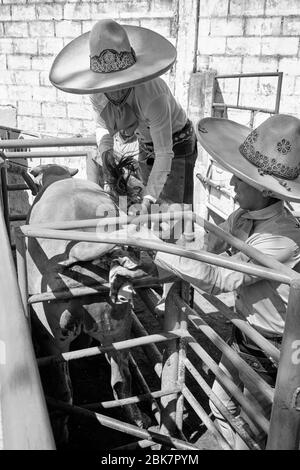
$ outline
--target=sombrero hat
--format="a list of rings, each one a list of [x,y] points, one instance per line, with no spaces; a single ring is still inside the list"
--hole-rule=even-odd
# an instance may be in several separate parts
[[[52,66],[49,77],[52,84],[61,90],[72,93],[85,94],[113,91],[133,86],[156,77],[164,73],[172,66],[176,59],[176,49],[169,41],[159,34],[151,30],[137,26],[121,25],[110,19],[97,21],[91,31],[83,34],[66,45],[56,57]]]
[[[281,199],[300,202],[300,120],[290,115],[279,114],[268,118],[254,130],[231,120],[216,118],[204,118],[197,123],[196,130],[198,140],[204,148],[213,158],[220,165],[247,183],[260,190],[267,190],[268,195]]]

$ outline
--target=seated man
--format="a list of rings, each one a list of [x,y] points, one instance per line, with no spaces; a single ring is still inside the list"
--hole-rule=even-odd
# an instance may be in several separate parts
[[[300,119],[286,115],[275,115],[267,120],[256,129],[249,133],[249,129],[229,120],[213,118],[205,118],[198,123],[198,140],[214,159],[233,174],[230,182],[236,193],[235,200],[240,206],[220,227],[260,251],[272,257],[293,269],[300,260],[300,231],[298,222],[289,211],[285,209],[283,200],[300,201]],[[198,261],[164,253],[158,253],[155,262],[161,267],[169,270],[201,289],[212,294],[235,291],[235,307],[254,328],[276,345],[280,345],[282,337],[289,291],[288,285],[251,276],[251,275]],[[271,385],[275,385],[276,369],[260,349],[238,330],[234,329],[232,344],[240,353],[255,357],[255,362],[260,365],[257,370]],[[237,251],[211,233],[207,233],[201,247],[215,253],[220,253],[231,250],[231,260],[252,262],[245,254]],[[243,442],[233,431],[216,408],[211,404],[212,411],[225,438],[237,449],[245,448]],[[238,415],[239,407],[216,380],[212,389],[230,411]],[[231,374],[235,383],[243,387],[239,374],[227,358],[223,355],[220,365],[227,373]],[[186,247],[195,249],[196,241]]]
[[[246,127],[227,119],[205,118],[198,123],[198,139],[203,146],[217,162],[234,174],[230,182],[236,192],[235,201],[241,206],[220,226],[226,231],[265,254],[270,255],[290,268],[295,268],[300,260],[300,231],[298,222],[289,211],[285,209],[283,200],[300,201],[300,119],[287,115],[276,115],[269,118],[252,132]],[[289,285],[256,277],[240,272],[175,255],[160,252],[156,255],[155,262],[159,269],[167,270],[207,292],[214,294],[235,291],[235,308],[256,330],[278,347],[281,343],[289,292]],[[257,370],[271,385],[275,386],[276,368],[260,349],[236,328],[232,340],[232,345],[244,358],[248,357],[258,365]],[[230,251],[231,259],[237,262],[251,262],[251,259],[212,234],[208,233],[190,243],[186,243],[186,247],[194,250],[198,248],[219,254]],[[218,425],[225,438],[237,449],[245,448],[245,444],[233,431],[216,408],[210,404]],[[212,389],[234,415],[240,414],[239,406],[216,380]],[[242,389],[243,383],[238,372],[224,355],[219,364]]]

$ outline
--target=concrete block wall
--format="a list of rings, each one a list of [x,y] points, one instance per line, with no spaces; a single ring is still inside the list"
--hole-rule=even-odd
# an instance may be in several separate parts
[[[270,72],[283,72],[283,79],[280,112],[292,114],[300,118],[300,111],[298,103],[300,92],[300,53],[299,38],[300,16],[300,0],[201,0],[200,7],[197,54],[197,70],[208,69],[213,69],[219,74]],[[268,107],[273,107],[276,85],[276,79],[259,78],[242,83],[245,89],[241,89],[241,104]],[[227,102],[236,95],[237,82],[227,82],[219,85]]]
[[[88,97],[61,92],[54,88],[49,81],[48,76],[51,65],[56,54],[72,39],[89,30],[97,20],[105,17],[115,19],[124,24],[133,24],[152,29],[175,42],[175,26],[176,16],[174,16],[175,0],[18,0],[0,0],[0,107],[8,106],[16,108],[17,118],[16,126],[23,130],[51,136],[90,135],[94,133],[94,124]],[[172,85],[174,79],[171,71],[163,77]]]

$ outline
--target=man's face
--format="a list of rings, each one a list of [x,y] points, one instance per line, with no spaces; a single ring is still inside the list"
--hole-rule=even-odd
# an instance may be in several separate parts
[[[261,191],[251,186],[245,182],[234,175],[233,175],[230,181],[230,185],[234,187],[234,190],[236,194],[235,199],[234,197],[235,202],[239,204],[242,209],[251,211],[256,210],[260,210],[268,205],[267,200],[263,195]]]

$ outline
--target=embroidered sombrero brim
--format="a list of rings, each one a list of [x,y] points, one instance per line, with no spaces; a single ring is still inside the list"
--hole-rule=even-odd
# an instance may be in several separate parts
[[[286,187],[280,184],[280,179],[267,174],[262,175],[257,167],[249,161],[240,153],[239,148],[250,133],[251,129],[236,122],[227,119],[217,118],[204,118],[199,121],[196,126],[196,132],[198,140],[204,148],[211,156],[214,160],[227,170],[235,175],[247,183],[260,190],[265,189],[271,191],[273,196],[282,199],[296,202],[300,202],[300,177],[293,180],[281,180],[288,182]]]
[[[81,94],[89,94],[93,93],[113,91],[138,84],[154,78],[163,74],[172,66],[176,59],[176,49],[169,41],[159,34],[151,30],[136,26],[122,25],[126,31],[131,45],[135,52],[136,56],[136,63],[125,70],[107,73],[99,73],[90,71],[89,32],[85,33],[72,41],[62,49],[55,59],[50,72],[49,79],[54,86],[66,92]]]

